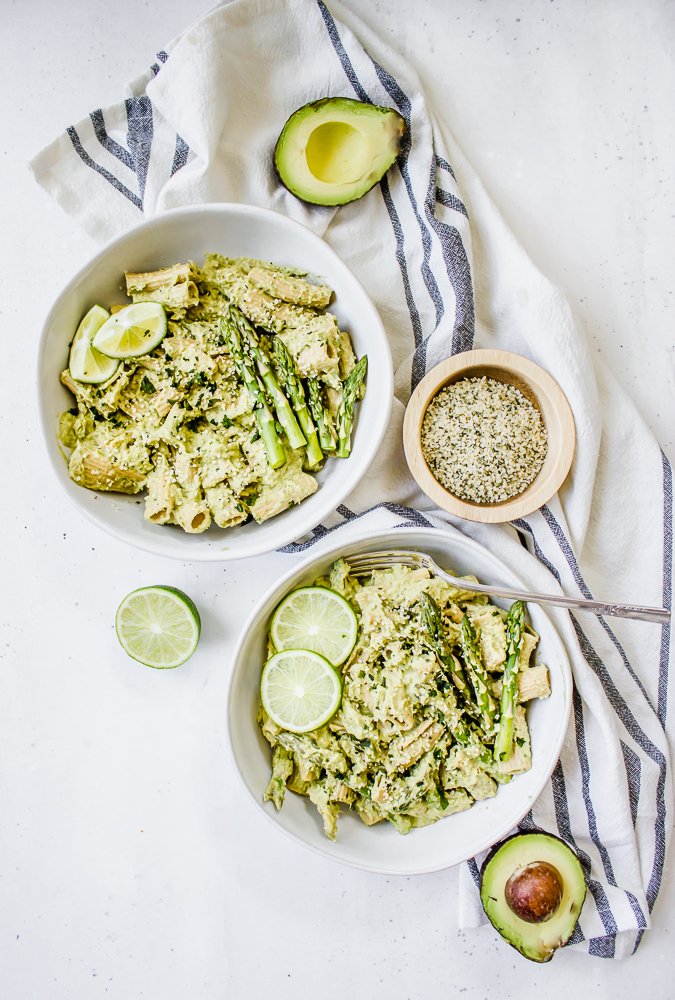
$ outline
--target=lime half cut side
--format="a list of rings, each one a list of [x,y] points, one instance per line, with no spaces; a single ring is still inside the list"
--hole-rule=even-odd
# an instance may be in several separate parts
[[[316,730],[328,722],[340,706],[342,691],[341,679],[332,664],[322,656],[310,650],[291,649],[279,652],[273,655],[264,666],[261,681],[261,701],[266,714],[282,729],[295,733],[306,733]]]
[[[127,595],[119,606],[116,616],[116,634],[122,646],[129,656],[147,666],[160,669],[177,667],[186,661],[194,652],[198,644],[201,628],[200,616],[196,607],[190,598],[179,589],[158,585],[138,589]]]
[[[356,616],[348,602],[339,593],[324,587],[305,587],[294,590],[280,603],[273,616],[270,632],[276,650],[295,649],[311,650],[322,655],[333,665],[338,666],[346,660],[354,647],[357,636],[358,624]]]
[[[167,331],[167,317],[163,306],[156,302],[141,302],[128,305],[111,315],[95,335],[93,345],[96,350],[110,358],[123,359],[142,356],[153,350],[163,339]]]
[[[85,315],[79,324],[71,345],[69,359],[69,370],[73,379],[81,383],[96,384],[105,382],[113,376],[119,367],[119,360],[105,356],[92,347],[92,341],[97,332],[110,318],[110,314],[101,305],[94,305]]]

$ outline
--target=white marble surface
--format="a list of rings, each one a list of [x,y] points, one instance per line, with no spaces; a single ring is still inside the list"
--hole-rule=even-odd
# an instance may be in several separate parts
[[[100,997],[159,1000],[338,997],[557,1000],[570,993],[627,999],[637,984],[659,1000],[675,996],[667,965],[675,897],[671,872],[654,912],[654,924],[634,959],[618,964],[564,952],[543,968],[522,961],[489,930],[457,933],[454,872],[396,880],[341,869],[273,835],[236,784],[223,748],[228,657],[240,623],[271,575],[287,563],[281,555],[222,568],[173,563],[129,550],[96,530],[68,506],[42,461],[33,394],[36,338],[44,315],[65,279],[90,255],[93,246],[32,182],[25,161],[64,126],[120,97],[121,84],[149,65],[156,51],[210,5],[210,0],[94,1],[1,0],[3,35],[2,266],[3,288],[2,449],[4,475],[20,467],[21,490],[3,489],[0,660],[0,994],[10,1000],[88,1000]],[[675,455],[674,362],[672,263],[675,246],[675,116],[675,6],[666,0],[416,0],[349,0],[348,6],[379,30],[416,65],[434,104],[441,109],[512,227],[535,260],[568,293],[596,349],[598,364],[608,366],[631,394],[672,459]],[[119,599],[136,585],[161,581],[185,588],[202,608],[205,627],[200,649],[187,666],[166,675],[129,662],[117,646],[111,622]]]

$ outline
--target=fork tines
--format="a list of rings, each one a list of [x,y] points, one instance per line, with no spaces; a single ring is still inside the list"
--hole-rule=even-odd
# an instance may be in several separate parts
[[[395,565],[402,565],[413,568],[423,565],[423,559],[416,553],[404,550],[383,550],[364,553],[360,555],[349,556],[345,559],[353,575],[367,575],[373,572],[390,568]]]

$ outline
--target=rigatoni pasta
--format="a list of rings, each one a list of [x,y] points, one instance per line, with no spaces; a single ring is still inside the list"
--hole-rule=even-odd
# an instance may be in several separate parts
[[[159,302],[167,315],[167,335],[150,353],[122,359],[114,375],[101,385],[78,382],[66,368],[60,379],[75,397],[76,405],[61,416],[59,436],[69,450],[69,476],[88,489],[146,494],[145,517],[155,524],[174,524],[191,533],[205,531],[213,523],[224,529],[252,520],[262,522],[303,501],[319,488],[314,472],[337,450],[337,435],[327,432],[349,417],[348,444],[351,448],[351,397],[356,373],[358,398],[365,388],[348,332],[339,329],[336,317],[325,309],[333,295],[330,287],[309,281],[303,273],[256,260],[209,254],[201,267],[189,262],[150,272],[125,274],[130,302]],[[352,375],[346,395],[342,387]]]

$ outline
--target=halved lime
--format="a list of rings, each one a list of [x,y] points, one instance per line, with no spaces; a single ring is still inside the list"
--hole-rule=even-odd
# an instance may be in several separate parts
[[[201,624],[199,613],[191,599],[180,590],[167,586],[157,585],[137,589],[126,596],[118,608],[116,616],[116,632],[121,645],[131,657],[147,666],[155,668],[173,668],[183,663],[194,653],[200,636]]]
[[[335,591],[322,587],[304,587],[292,591],[277,607],[272,620],[270,632],[276,650],[295,649],[312,650],[322,655],[337,667],[346,660],[355,645],[358,626],[356,615],[346,600]]]
[[[283,729],[296,733],[311,732],[326,724],[339,708],[342,691],[341,679],[333,666],[324,657],[313,651],[293,649],[279,652],[273,655],[264,666],[261,681],[261,697],[263,708],[271,719]]]
[[[69,370],[73,379],[80,382],[91,384],[98,384],[106,381],[114,375],[119,365],[119,361],[104,355],[92,347],[92,341],[94,336],[110,317],[109,312],[99,305],[94,305],[85,315],[79,324],[71,345],[69,359]]]
[[[145,355],[155,348],[163,339],[167,331],[167,321],[165,309],[159,302],[140,302],[128,305],[111,315],[95,335],[93,345],[99,352],[111,358],[124,359]]]

